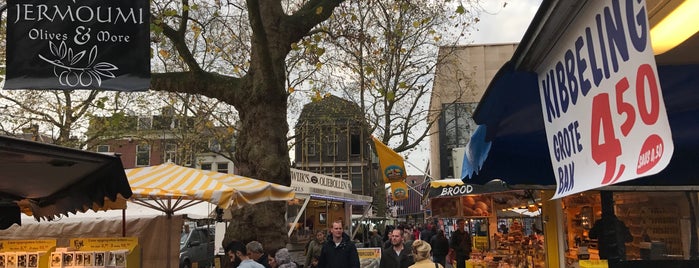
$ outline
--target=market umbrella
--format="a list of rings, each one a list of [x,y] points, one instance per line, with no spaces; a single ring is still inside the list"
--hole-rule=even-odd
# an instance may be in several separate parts
[[[170,217],[177,211],[205,201],[214,204],[223,209],[237,208],[266,201],[283,201],[293,199],[295,194],[292,188],[285,186],[242,176],[202,170],[184,167],[169,163],[159,165],[125,170],[134,195],[129,201],[164,212]],[[170,267],[170,255],[171,250],[168,250],[168,267]],[[168,246],[172,239],[168,233]]]

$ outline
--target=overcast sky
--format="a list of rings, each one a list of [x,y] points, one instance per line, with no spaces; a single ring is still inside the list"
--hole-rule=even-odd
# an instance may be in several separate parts
[[[469,44],[486,44],[509,43],[519,43],[542,1],[540,0],[510,0],[506,1],[498,0],[485,0],[483,6],[485,10],[479,18],[480,20],[476,25],[477,30],[471,33]],[[407,157],[406,169],[409,175],[421,175],[425,169],[429,155],[429,140],[426,140],[421,143],[420,149],[411,152]]]

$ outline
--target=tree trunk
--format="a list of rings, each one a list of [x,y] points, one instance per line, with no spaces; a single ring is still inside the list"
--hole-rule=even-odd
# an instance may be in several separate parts
[[[256,104],[246,105],[239,110],[242,127],[237,140],[236,156],[238,173],[242,175],[283,185],[290,185],[290,163],[286,141],[288,126],[286,119],[286,97],[271,97]],[[238,240],[246,242],[253,240],[261,241],[265,249],[276,249],[286,246],[287,238],[285,215],[286,209],[286,202],[265,202],[263,203],[233,211],[233,219],[226,233],[225,243],[232,240]],[[263,86],[268,83],[262,82]]]

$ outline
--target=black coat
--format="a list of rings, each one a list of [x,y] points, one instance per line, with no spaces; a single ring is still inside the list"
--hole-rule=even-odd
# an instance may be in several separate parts
[[[432,254],[437,257],[443,257],[448,255],[449,249],[449,242],[447,238],[443,236],[435,235],[431,238],[430,243],[432,247]]]
[[[450,244],[450,248],[454,249],[454,252],[457,257],[469,256],[471,252],[471,248],[472,242],[471,237],[469,233],[465,231],[459,231],[457,230],[452,233]]]
[[[336,246],[332,238],[332,234],[328,236],[322,247],[321,254],[319,259],[318,268],[359,268],[360,266],[358,254],[355,244],[350,241],[349,236],[343,232],[342,239],[339,245]]]
[[[413,258],[409,248],[405,247],[403,249],[398,256],[393,248],[394,247],[383,248],[380,263],[380,268],[406,268],[413,264],[414,264]]]

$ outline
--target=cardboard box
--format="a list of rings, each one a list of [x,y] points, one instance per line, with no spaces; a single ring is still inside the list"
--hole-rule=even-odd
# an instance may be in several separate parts
[[[0,268],[6,268],[5,254],[4,253],[0,253]]]
[[[64,252],[62,253],[63,267],[66,268],[74,268],[75,259],[75,255],[74,252]]]

